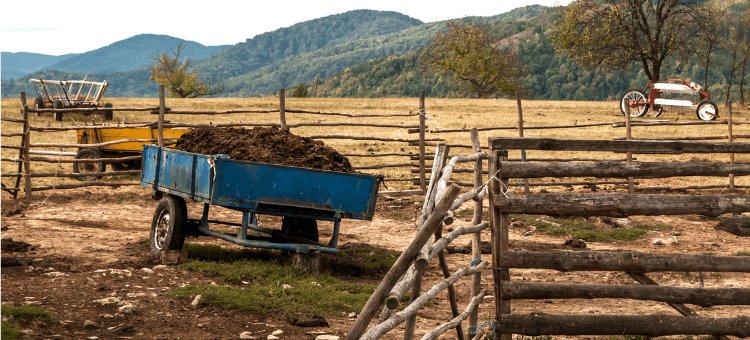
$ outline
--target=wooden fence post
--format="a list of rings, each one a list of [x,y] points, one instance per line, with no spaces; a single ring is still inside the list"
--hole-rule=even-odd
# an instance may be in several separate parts
[[[733,118],[731,101],[730,100],[727,107],[728,111],[728,142],[731,143],[733,142]],[[729,189],[733,191],[735,188],[734,178],[734,174],[729,174]],[[735,154],[730,152],[730,164],[735,164]]]
[[[281,88],[280,90],[279,88],[279,103],[281,131],[289,131],[289,128],[287,127],[285,115],[285,89]]]
[[[164,127],[165,105],[165,90],[163,85],[159,85],[159,107],[158,130],[158,135],[157,137],[159,146],[162,147],[164,146],[164,140],[163,133]]]
[[[472,260],[481,259],[481,232],[477,232],[473,234],[472,243]],[[479,158],[474,165],[474,188],[479,187],[482,183],[483,162]],[[472,221],[472,225],[477,225],[481,223],[483,206],[482,200],[476,200],[474,206],[474,212]],[[473,152],[476,153],[481,152],[481,148],[479,136],[477,128],[472,128],[470,133]],[[476,296],[481,291],[481,273],[478,273],[473,276],[471,294],[472,297]],[[478,317],[478,306],[475,306],[470,313],[468,320],[468,326],[473,327],[477,325]]]
[[[424,194],[426,191],[425,160],[425,134],[426,130],[425,123],[425,108],[424,91],[420,91],[419,96],[419,125],[420,123],[419,132],[419,150],[420,154],[419,165],[420,187]],[[432,181],[437,179],[431,178],[431,182]]]
[[[520,94],[518,90],[515,93],[517,103],[518,117],[518,137],[524,137],[523,124],[523,115]],[[523,180],[524,184],[524,190],[525,194],[530,194],[530,189],[528,179],[524,178]],[[479,150],[474,152],[480,152]]]
[[[318,87],[319,75],[316,74],[314,89],[314,93],[313,98],[317,98],[317,91]]]
[[[624,105],[625,110],[626,122],[625,121],[626,129],[626,140],[632,140],[631,124],[630,107],[629,103],[626,105]],[[628,177],[628,193],[632,194],[635,192],[634,185],[634,177]],[[630,163],[632,162],[632,152],[628,151],[626,154],[627,162]]]
[[[494,196],[502,195],[502,186],[507,187],[508,180],[500,178],[490,182],[489,194],[491,223],[492,261],[495,302],[495,318],[497,322],[501,321],[503,314],[510,314],[511,308],[509,300],[503,300],[503,281],[510,281],[509,268],[498,268],[503,259],[503,253],[509,250],[509,240],[508,236],[509,224],[509,214],[500,212],[495,206],[494,201]],[[489,174],[495,174],[501,167],[501,162],[507,160],[507,151],[494,149],[489,156]],[[511,339],[511,334],[500,334],[500,339]]]
[[[25,135],[23,138],[23,145],[24,185],[25,196],[27,201],[32,201],[32,195],[31,174],[30,165],[30,155],[29,151],[30,147],[30,127],[27,103],[25,92],[21,92],[22,112],[22,116],[24,120],[23,127],[23,132]]]

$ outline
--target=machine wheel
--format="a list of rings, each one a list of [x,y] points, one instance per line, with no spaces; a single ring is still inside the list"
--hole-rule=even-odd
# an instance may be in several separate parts
[[[660,116],[663,112],[664,108],[662,107],[657,108],[659,109],[654,109],[654,107],[652,106],[649,108],[652,110],[650,110],[652,114],[651,116],[652,118],[656,118]]]
[[[630,105],[630,101],[635,100],[639,102],[646,102],[648,99],[645,94],[641,91],[637,90],[629,90],[623,97],[620,102],[621,113],[625,116],[626,109],[626,105]],[[640,117],[644,116],[649,107],[649,104],[639,104],[634,108],[630,108],[630,117]]]
[[[171,195],[165,195],[159,202],[155,211],[150,231],[150,251],[153,258],[159,260],[163,251],[172,250],[181,250],[184,243],[184,236],[182,233],[182,227],[187,218],[186,205],[182,197]]]
[[[289,236],[306,239],[317,243],[319,240],[318,229],[316,220],[312,219],[291,217],[284,217],[282,223],[282,233]]]
[[[111,108],[114,106],[110,103],[105,103],[104,108],[105,106],[104,115],[104,120],[112,120],[113,118],[113,110],[109,109],[108,111],[106,108]]]
[[[89,173],[93,174],[105,172],[106,170],[106,166],[104,162],[98,162],[94,163],[73,163],[73,172],[85,174]],[[99,159],[104,158],[103,153],[97,149],[86,148],[79,150],[74,159]],[[103,176],[87,176],[85,177],[79,177],[79,180],[85,181],[89,181],[101,178]]]
[[[42,97],[36,97],[35,102],[34,108],[35,107],[37,109],[42,109],[46,106],[45,105],[44,101]]]
[[[718,109],[715,103],[708,101],[704,101],[699,104],[696,111],[697,117],[702,120],[707,121],[715,120],[718,116]]]
[[[64,108],[63,104],[61,100],[56,100],[54,104],[54,109],[60,109]],[[61,112],[55,112],[54,111],[53,116],[56,121],[62,121],[62,118],[63,116]]]

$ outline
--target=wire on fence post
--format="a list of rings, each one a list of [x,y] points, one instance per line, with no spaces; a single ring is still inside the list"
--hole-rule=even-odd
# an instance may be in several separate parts
[[[280,117],[281,131],[289,131],[289,128],[287,126],[285,114],[285,89],[281,88],[280,90],[279,88],[279,105]]]
[[[24,172],[24,189],[27,202],[32,200],[32,193],[30,161],[29,151],[30,147],[30,126],[28,114],[28,110],[25,92],[21,92],[22,111],[22,115],[24,120],[23,127],[25,135],[24,139],[23,150]]]
[[[424,91],[420,91],[419,98],[419,146],[420,158],[419,162],[420,170],[419,168],[420,182],[420,188],[425,194],[427,189],[426,185],[425,164],[425,129],[426,131],[425,122],[425,110]],[[436,179],[430,178],[431,181]]]

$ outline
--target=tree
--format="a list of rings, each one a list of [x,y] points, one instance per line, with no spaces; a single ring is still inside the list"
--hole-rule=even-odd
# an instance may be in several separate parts
[[[224,87],[223,82],[205,82],[199,81],[199,75],[193,72],[190,63],[194,57],[187,58],[183,58],[180,64],[181,53],[184,46],[182,41],[175,47],[170,49],[170,54],[166,53],[161,53],[149,58],[155,63],[151,70],[149,80],[164,86],[168,93],[169,97],[176,98],[195,98],[201,96],[213,95],[224,92]]]
[[[603,66],[608,69],[625,70],[634,62],[641,63],[648,79],[654,81],[660,80],[660,72],[665,59],[674,53],[691,54],[687,50],[700,28],[699,22],[715,20],[702,8],[703,0],[577,0],[561,10],[561,18],[554,22],[550,38],[558,51],[567,51],[569,56],[586,67]]]
[[[724,41],[725,45],[725,49],[728,53],[731,59],[728,86],[726,96],[726,102],[728,105],[731,100],[731,91],[733,78],[735,74],[739,69],[743,69],[742,78],[738,78],[741,101],[744,101],[744,95],[743,90],[745,71],[746,66],[750,57],[750,18],[747,17],[750,15],[750,8],[742,11],[736,11],[730,15],[728,19],[729,27],[728,38]]]
[[[486,98],[513,94],[520,85],[523,72],[519,60],[516,46],[500,44],[500,40],[490,25],[478,22],[475,18],[466,18],[446,22],[446,29],[437,32],[432,42],[420,57],[420,61],[424,72],[438,71],[443,75],[457,79],[458,91],[463,94],[480,98]]]
[[[292,98],[307,98],[309,95],[307,87],[308,86],[304,83],[299,83],[299,85],[294,87],[292,87]]]
[[[704,70],[704,80],[702,84],[704,88],[709,89],[708,77],[711,58],[720,46],[722,41],[722,35],[720,23],[728,8],[719,8],[717,4],[708,2],[704,8],[710,17],[716,19],[697,23],[699,26],[694,40],[694,44],[691,49],[693,49],[699,61],[703,64]]]

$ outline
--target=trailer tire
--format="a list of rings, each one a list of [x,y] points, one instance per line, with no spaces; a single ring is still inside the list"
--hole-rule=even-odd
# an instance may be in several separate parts
[[[176,250],[181,250],[184,243],[184,236],[182,233],[182,228],[187,218],[186,205],[183,198],[178,196],[167,194],[159,202],[155,211],[150,231],[150,253],[155,260],[160,259],[163,251]]]
[[[104,107],[105,109],[104,112],[104,120],[112,120],[113,118],[113,110],[109,109],[109,110],[105,108],[113,108],[112,107],[114,106],[110,103],[105,103]]]
[[[309,240],[317,243],[319,239],[318,229],[316,220],[307,218],[289,217],[284,217],[282,223],[282,233],[289,236]]]
[[[41,109],[45,108],[45,104],[43,98],[41,97],[36,97],[34,106],[36,110],[37,109]]]
[[[624,116],[626,111],[625,110],[625,106],[628,105],[630,100],[636,100],[645,102],[649,99],[642,91],[638,90],[629,90],[622,98],[620,102],[620,106],[621,112]],[[638,105],[635,109],[631,108],[630,111],[630,117],[640,117],[644,116],[649,108],[649,104],[642,105]]]
[[[94,163],[73,163],[73,172],[76,173],[93,173],[91,174],[101,173],[106,171],[106,166],[104,162],[98,162]],[[98,159],[105,158],[103,154],[100,150],[96,149],[89,148],[85,148],[78,151],[74,159]],[[78,177],[79,180],[84,181],[90,181],[98,179],[103,176],[99,176],[93,175],[92,176]]]
[[[718,116],[718,108],[714,102],[708,101],[704,101],[699,104],[696,110],[697,117],[702,120],[706,121],[710,121],[715,120]]]
[[[54,111],[53,116],[56,121],[62,121],[63,115],[61,112],[55,112]],[[54,104],[54,109],[61,109],[63,108],[63,104],[61,100],[56,100]]]

